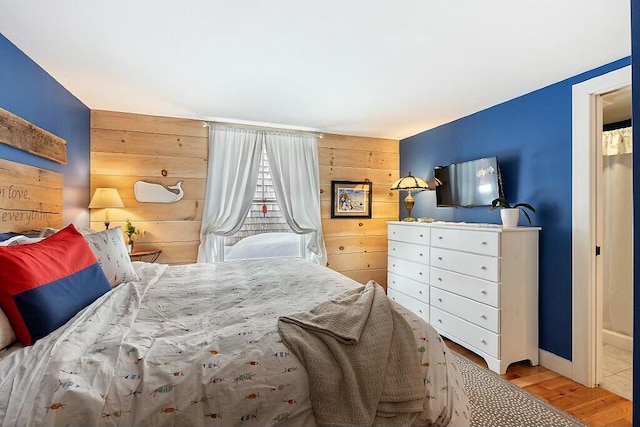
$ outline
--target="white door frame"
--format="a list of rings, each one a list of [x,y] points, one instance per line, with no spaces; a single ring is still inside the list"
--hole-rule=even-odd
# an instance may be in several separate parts
[[[598,309],[599,302],[596,275],[596,265],[595,248],[598,243],[597,232],[597,205],[596,201],[597,175],[597,145],[596,124],[598,111],[597,107],[597,96],[631,85],[631,65],[622,68],[572,86],[572,321],[572,379],[589,387],[597,386],[598,372],[596,364],[601,332],[598,327],[601,321]]]

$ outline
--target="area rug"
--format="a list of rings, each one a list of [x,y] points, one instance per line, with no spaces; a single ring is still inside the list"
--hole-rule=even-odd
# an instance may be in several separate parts
[[[587,426],[570,415],[550,405],[539,398],[525,391],[505,380],[495,373],[489,370],[479,366],[453,351],[451,351],[461,370],[467,392],[471,405],[471,426],[476,427],[503,426],[523,427],[540,426],[555,426],[582,427]]]

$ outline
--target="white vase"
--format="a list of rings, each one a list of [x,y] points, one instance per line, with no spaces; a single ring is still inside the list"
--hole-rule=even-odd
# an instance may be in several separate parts
[[[520,209],[518,208],[502,208],[500,211],[502,222],[504,228],[514,228],[518,226],[519,215]]]

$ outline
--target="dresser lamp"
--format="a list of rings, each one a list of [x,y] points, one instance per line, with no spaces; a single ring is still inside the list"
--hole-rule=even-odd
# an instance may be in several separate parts
[[[420,178],[412,176],[410,171],[407,176],[401,178],[392,184],[391,190],[407,191],[408,193],[404,200],[405,206],[408,212],[408,216],[402,220],[405,221],[417,221],[417,219],[411,217],[411,211],[415,203],[415,201],[412,195],[412,191],[423,191],[429,189],[429,184]]]
[[[91,209],[105,209],[105,229],[109,229],[109,208],[123,208],[124,204],[116,188],[96,188],[96,189],[88,207]]]

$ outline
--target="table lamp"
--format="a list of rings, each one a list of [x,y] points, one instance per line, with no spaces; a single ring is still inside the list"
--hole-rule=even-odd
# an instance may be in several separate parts
[[[416,219],[411,217],[411,211],[414,205],[415,201],[412,195],[412,191],[421,191],[429,189],[429,184],[420,178],[412,176],[410,171],[407,176],[401,178],[392,184],[391,190],[407,191],[408,193],[404,200],[405,207],[407,208],[408,216],[402,220],[405,221],[417,221]]]
[[[108,212],[109,208],[123,208],[124,204],[116,188],[97,188],[96,189],[88,207],[91,209],[105,209],[105,229],[109,229],[109,214]]]

